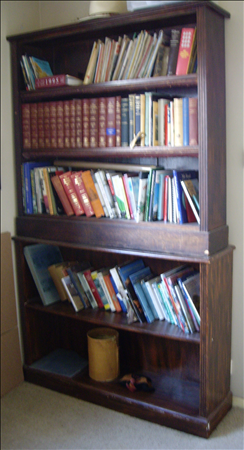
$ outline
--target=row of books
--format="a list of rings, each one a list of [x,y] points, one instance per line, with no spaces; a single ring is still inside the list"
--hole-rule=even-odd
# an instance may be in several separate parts
[[[152,76],[183,75],[196,72],[197,59],[196,28],[171,29],[170,32],[161,29],[159,32],[150,33],[146,29],[134,34],[131,39],[125,34],[117,40],[107,37],[105,38],[104,43],[102,40],[94,41],[88,64],[83,82],[84,84],[99,83],[116,80],[123,80],[139,78],[147,78]]]
[[[199,272],[189,265],[181,265],[158,275],[154,274],[141,258],[118,265],[95,270],[90,263],[77,261],[64,261],[59,247],[45,244],[25,245],[24,254],[43,304],[48,305],[61,301],[70,301],[76,312],[86,309],[103,309],[110,312],[127,314],[128,322],[152,323],[156,320],[165,320],[177,326],[185,333],[192,333],[200,330],[200,318],[199,309],[200,303]]]
[[[24,149],[68,148],[127,147],[134,141],[134,145],[147,146],[177,146],[198,145],[198,97],[188,97],[168,99],[162,98],[155,92],[146,92],[142,94],[130,94],[124,98],[120,96],[78,99],[22,104],[22,132]]]
[[[113,219],[119,218],[138,221],[161,221],[181,224],[191,222],[200,222],[199,211],[199,194],[198,171],[192,170],[166,170],[162,167],[148,166],[145,170],[125,172],[114,171],[107,169],[92,169],[73,171],[66,168],[53,166],[48,162],[27,162],[22,164],[22,183],[24,212],[28,214],[47,213],[53,215],[66,215],[106,217]],[[133,170],[133,166],[129,168]]]

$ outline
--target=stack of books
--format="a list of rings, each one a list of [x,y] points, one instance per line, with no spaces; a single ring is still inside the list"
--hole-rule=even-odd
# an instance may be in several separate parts
[[[126,165],[120,171],[113,169],[117,166],[112,164],[106,167],[74,171],[61,167],[57,167],[48,162],[27,162],[22,164],[22,186],[24,213],[31,214],[72,215],[115,219],[119,218],[139,222],[161,221],[179,224],[194,222],[200,223],[199,193],[198,170],[166,170],[162,167]]]

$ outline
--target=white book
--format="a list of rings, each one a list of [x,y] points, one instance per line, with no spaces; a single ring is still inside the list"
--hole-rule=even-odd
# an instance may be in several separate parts
[[[80,310],[84,309],[84,306],[81,300],[75,287],[71,281],[70,276],[66,276],[61,279],[61,280],[71,302],[76,312],[80,311]]]
[[[103,198],[106,209],[108,213],[108,217],[112,218],[112,219],[116,217],[115,214],[110,205],[110,203],[107,197],[106,191],[105,191],[104,187],[99,171],[96,171],[94,174],[94,175],[96,179]]]
[[[112,175],[112,181],[117,201],[121,211],[122,217],[125,217],[126,219],[130,219],[130,213],[128,204],[124,187],[123,181],[122,174],[115,174],[117,175]]]
[[[160,320],[164,320],[165,317],[161,302],[160,303],[152,287],[152,284],[156,281],[154,280],[159,279],[159,277],[156,277],[152,279],[145,282],[145,284],[148,290],[150,296],[153,302],[155,308],[157,312],[158,316]]]

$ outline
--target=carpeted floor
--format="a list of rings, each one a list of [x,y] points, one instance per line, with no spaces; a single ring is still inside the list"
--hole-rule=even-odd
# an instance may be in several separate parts
[[[180,432],[135,418],[61,394],[25,382],[1,399],[1,450],[31,450],[40,449],[44,450],[93,449],[101,450],[106,449],[127,449],[131,450],[138,449],[142,450],[165,449],[219,449],[244,449],[244,410],[239,408],[233,408],[214,431],[208,440]]]

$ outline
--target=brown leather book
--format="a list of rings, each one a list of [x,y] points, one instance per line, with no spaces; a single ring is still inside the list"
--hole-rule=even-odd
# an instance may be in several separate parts
[[[90,136],[89,117],[89,110],[90,108],[89,103],[89,99],[88,98],[84,99],[86,98],[82,99],[82,129],[83,147],[85,148],[89,148],[90,144]]]
[[[76,141],[76,147],[78,148],[82,148],[82,103],[81,99],[75,99],[75,123]]]
[[[101,97],[97,100],[99,100],[98,105],[99,110],[98,117],[99,115],[98,131],[99,137],[98,141],[99,147],[103,148],[106,147],[106,99],[105,97]]]
[[[92,171],[89,170],[82,172],[82,178],[89,198],[93,208],[96,217],[99,218],[105,215],[102,205],[98,196],[96,188],[94,182],[92,178],[91,172]]]
[[[116,97],[107,97],[106,100],[107,119],[106,122],[106,146],[109,147],[115,147],[116,145],[116,113],[115,115],[116,107]]]
[[[38,131],[37,112],[37,103],[31,103],[30,106],[30,120],[31,138],[31,148],[34,149],[38,149]]]
[[[71,178],[71,170],[60,175],[59,176],[59,177],[70,202],[75,213],[75,215],[79,216],[85,213],[83,208],[79,200],[73,185]]]
[[[60,148],[64,148],[64,106],[63,101],[57,101],[57,147]]]
[[[121,96],[116,96],[116,146],[119,147],[121,146]]]
[[[64,147],[66,148],[70,148],[70,104],[69,100],[64,100]]]
[[[57,105],[56,101],[51,101],[49,106],[50,108],[50,147],[53,148],[57,148]]]
[[[45,148],[50,148],[50,113],[49,102],[44,102],[44,138]]]
[[[22,123],[23,149],[30,149],[31,147],[31,135],[30,116],[30,104],[26,103],[27,104],[22,104]]]
[[[38,102],[37,105],[37,118],[38,136],[38,148],[43,148],[45,147],[44,136],[44,106],[43,102]]]
[[[69,101],[70,111],[69,125],[70,127],[70,147],[72,148],[76,148],[76,134],[75,115],[75,110],[76,112],[75,104],[75,100],[73,99]]]
[[[82,171],[78,172],[75,172],[71,174],[71,179],[78,197],[82,205],[84,210],[87,217],[91,217],[95,214],[88,195],[82,178]]]
[[[99,126],[98,128],[99,118],[98,114],[99,112],[99,99],[97,98],[91,98],[90,101],[89,117],[90,137],[90,147],[95,148],[99,147],[98,146]]]

